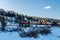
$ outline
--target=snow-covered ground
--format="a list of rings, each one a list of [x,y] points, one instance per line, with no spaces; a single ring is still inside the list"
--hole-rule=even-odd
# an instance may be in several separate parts
[[[37,39],[36,37],[36,39],[32,37],[32,38],[27,37],[21,38],[23,37],[20,37],[18,32],[4,32],[0,31],[0,40],[60,40],[60,28],[58,27],[51,27],[51,34],[45,35],[41,35],[41,33],[38,37]]]

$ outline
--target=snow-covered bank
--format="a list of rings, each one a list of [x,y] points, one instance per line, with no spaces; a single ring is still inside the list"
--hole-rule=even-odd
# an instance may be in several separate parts
[[[19,40],[18,33],[16,32],[0,32],[0,40]]]
[[[45,35],[41,35],[41,33],[37,39],[36,39],[32,37],[32,38],[27,37],[21,38],[23,37],[20,37],[18,32],[4,32],[0,31],[0,40],[60,40],[60,28],[56,27],[52,27],[51,30],[51,34]]]

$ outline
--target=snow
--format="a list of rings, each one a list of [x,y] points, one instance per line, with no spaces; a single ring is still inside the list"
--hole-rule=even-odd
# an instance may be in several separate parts
[[[7,25],[5,28],[5,29],[9,31],[9,30],[18,29],[16,28],[20,25],[17,23],[13,23],[7,22],[6,26]]]
[[[0,32],[0,40],[19,40],[18,33],[16,32]]]
[[[60,28],[58,27],[51,27],[51,34],[45,35],[41,35],[41,33],[38,37],[37,39],[36,37],[36,39],[32,37],[32,38],[27,37],[21,38],[23,37],[20,37],[18,32],[4,32],[0,31],[0,40],[60,40]],[[26,29],[28,29],[27,27]]]
[[[60,28],[58,27],[54,27],[50,29],[53,31],[51,31],[53,35],[58,36],[60,36]]]

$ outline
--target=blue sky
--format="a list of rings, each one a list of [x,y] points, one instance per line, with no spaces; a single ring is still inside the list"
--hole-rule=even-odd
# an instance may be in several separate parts
[[[60,0],[0,0],[0,8],[7,10],[12,10],[19,13],[24,14],[31,16],[36,16],[40,17],[51,18],[60,19]]]

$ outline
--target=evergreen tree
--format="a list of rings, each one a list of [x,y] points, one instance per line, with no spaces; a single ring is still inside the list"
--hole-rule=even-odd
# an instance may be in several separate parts
[[[2,17],[1,24],[1,30],[4,31],[5,31],[5,29],[6,23],[4,17]]]
[[[0,9],[0,15],[5,16],[6,12],[4,9]]]
[[[15,17],[15,12],[13,11],[7,11],[7,16],[10,17]]]

